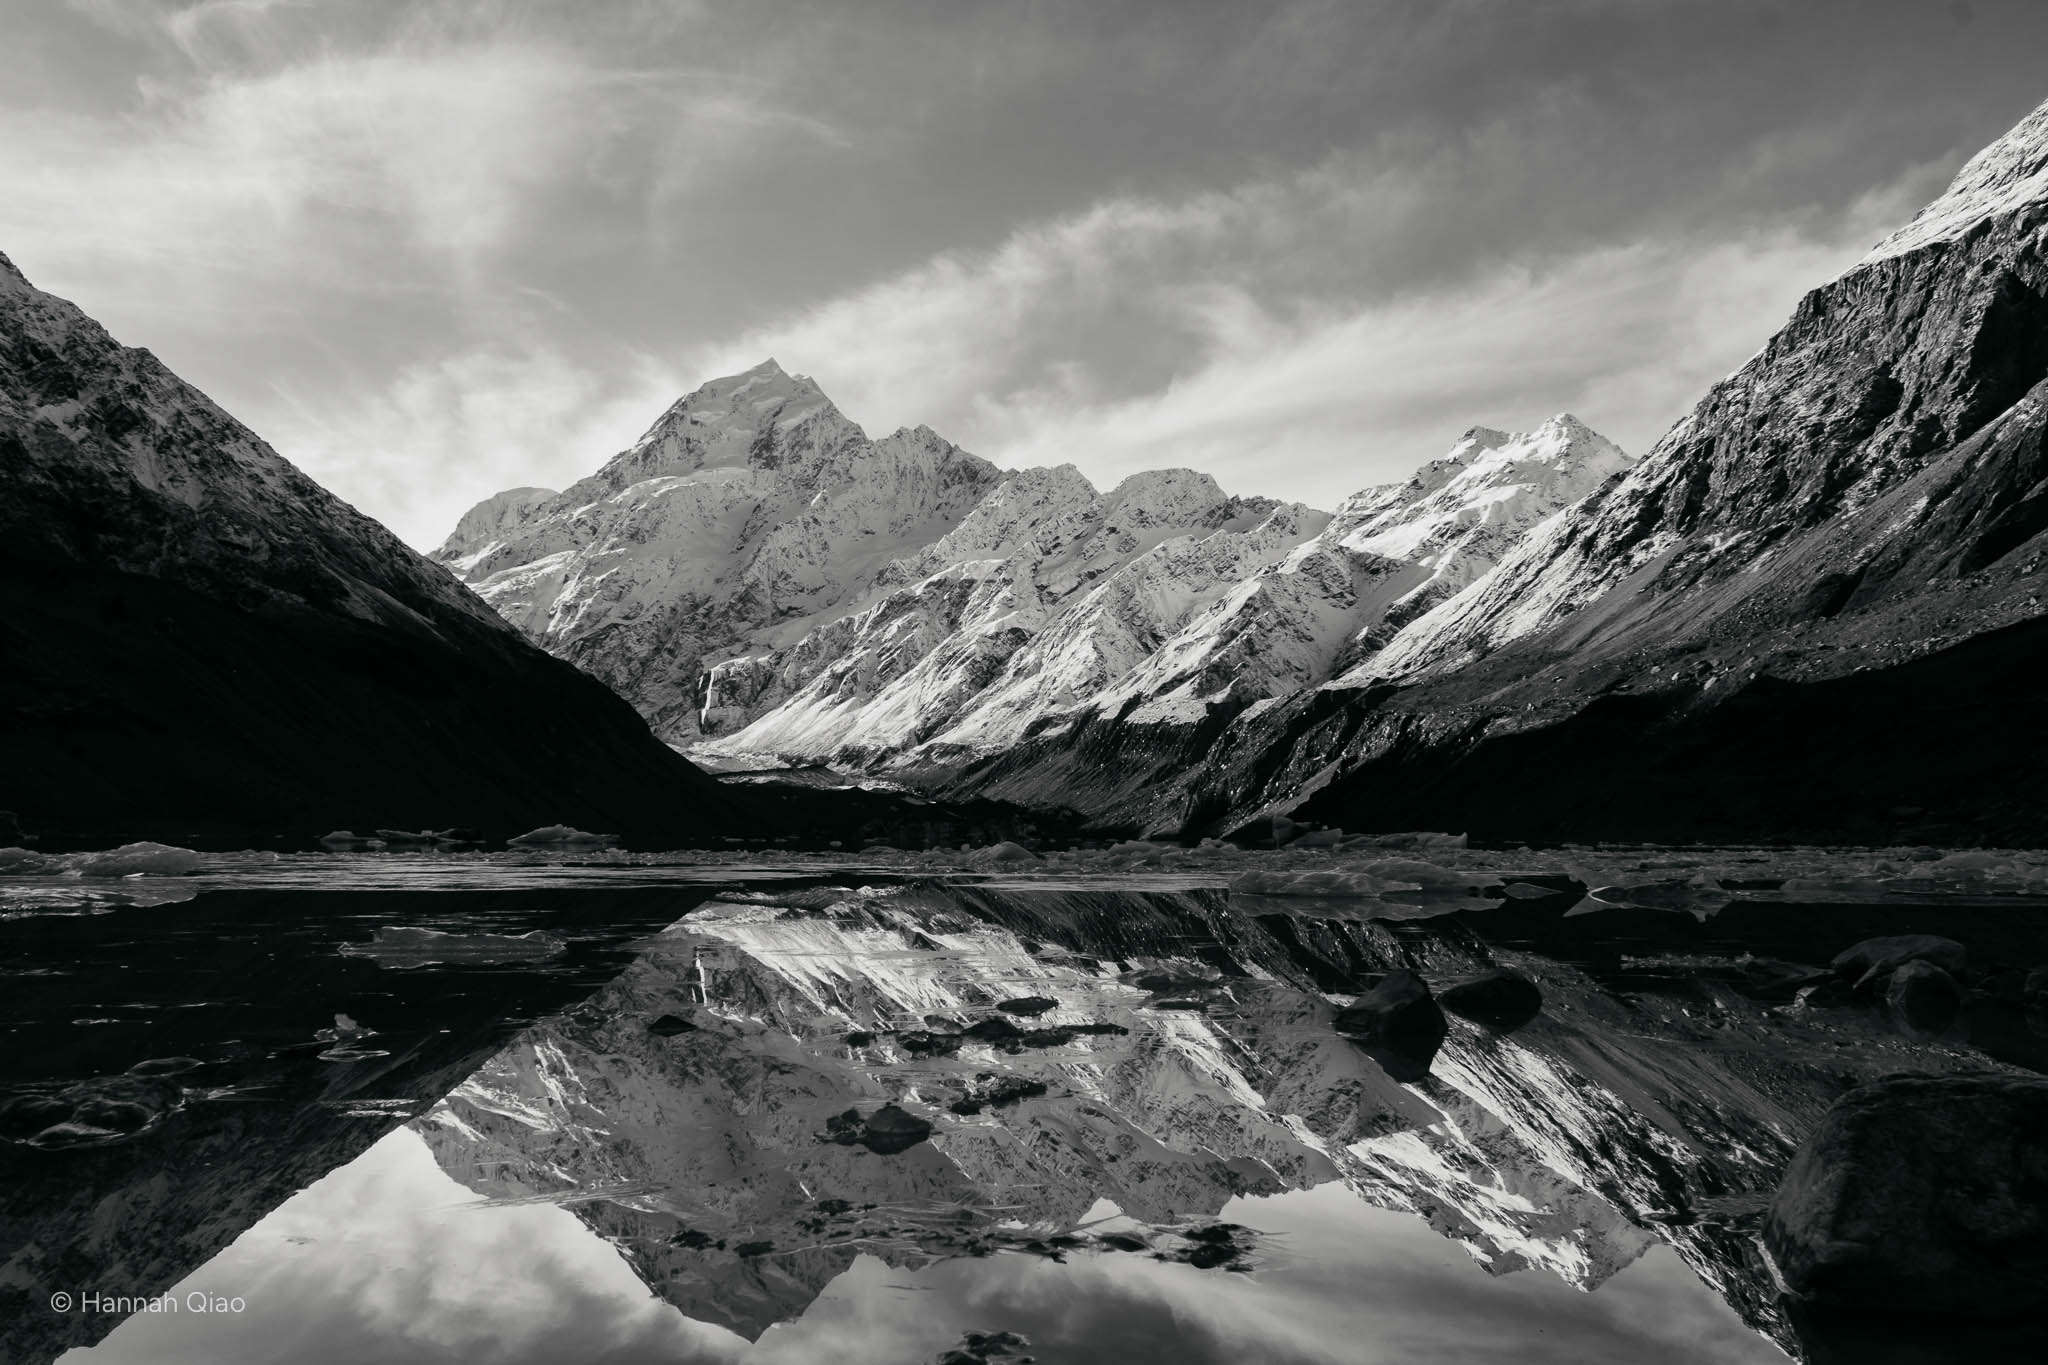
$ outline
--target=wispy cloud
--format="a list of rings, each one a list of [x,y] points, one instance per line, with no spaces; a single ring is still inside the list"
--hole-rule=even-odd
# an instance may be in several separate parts
[[[540,339],[451,353],[410,365],[370,392],[309,385],[281,386],[266,434],[285,455],[342,498],[376,515],[412,545],[427,550],[446,538],[463,511],[491,492],[515,486],[565,487],[636,437],[673,397],[674,378],[650,357],[615,347],[599,355],[570,355]]]
[[[1705,389],[1782,324],[1800,294],[1853,262],[1920,194],[1921,171],[1832,217],[1556,252],[1411,287],[1331,251],[1332,236],[1351,231],[1366,251],[1412,203],[1412,172],[1349,180],[1325,165],[1311,173],[1175,202],[1117,200],[1022,230],[983,255],[944,254],[895,276],[697,353],[695,369],[720,373],[773,353],[788,367],[809,371],[857,418],[885,427],[922,420],[1005,464],[1075,462],[1103,479],[1166,464],[1204,467],[1234,487],[1328,504],[1367,483],[1401,476],[1473,423],[1529,423],[1568,408],[1640,452]],[[1152,383],[1143,363],[1090,364],[1113,348],[1152,351]],[[1328,265],[1321,282],[1288,278],[1308,258]]]
[[[407,44],[369,52],[319,51],[259,74],[208,67],[186,81],[146,83],[137,107],[111,116],[0,106],[0,174],[11,187],[0,221],[15,249],[58,269],[216,259],[226,268],[317,274],[328,283],[426,255],[426,266],[475,269],[495,250],[545,228],[553,212],[539,197],[575,186],[603,193],[612,155],[644,156],[634,136],[652,129],[689,146],[688,156],[663,156],[659,179],[668,189],[769,136],[837,137],[819,121],[778,111],[760,92],[719,80],[678,82],[671,74],[601,64],[561,43],[509,36],[480,41]],[[184,47],[198,49],[202,28],[189,9],[166,20]],[[628,165],[617,172],[635,198],[648,168]]]

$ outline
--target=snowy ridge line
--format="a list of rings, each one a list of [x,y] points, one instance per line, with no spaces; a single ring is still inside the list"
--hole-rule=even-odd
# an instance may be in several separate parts
[[[510,489],[471,508],[436,556],[537,643],[595,673],[632,701],[668,742],[726,764],[743,754],[875,768],[987,754],[1087,711],[1128,710],[1142,720],[1199,721],[1213,705],[1279,698],[1329,682],[1378,652],[1416,617],[1479,578],[1544,520],[1628,466],[1626,454],[1567,414],[1522,435],[1476,427],[1409,480],[1363,490],[1332,513],[1268,498],[1228,496],[1209,475],[1182,468],[1142,472],[1100,492],[1072,464],[1001,472],[920,427],[872,441],[810,381],[769,362],[705,385],[669,408],[634,445],[567,490]]]

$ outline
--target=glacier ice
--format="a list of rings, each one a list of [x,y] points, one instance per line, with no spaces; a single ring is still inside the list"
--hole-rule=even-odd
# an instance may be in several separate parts
[[[181,875],[197,871],[203,862],[195,850],[148,841],[125,844],[113,850],[72,856],[65,859],[67,870],[81,876],[96,877],[123,877],[135,875]]]
[[[616,841],[616,836],[582,831],[566,825],[556,824],[537,828],[507,841],[511,847],[581,846],[586,847],[607,845]]]

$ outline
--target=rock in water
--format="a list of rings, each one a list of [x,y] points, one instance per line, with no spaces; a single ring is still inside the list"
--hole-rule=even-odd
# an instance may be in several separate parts
[[[0,578],[10,590],[0,635],[0,790],[25,824],[101,842],[204,831],[210,838],[253,842],[338,828],[437,828],[456,820],[507,835],[556,818],[677,844],[713,826],[721,833],[751,819],[747,796],[716,784],[655,739],[629,707],[592,679],[534,647],[445,571],[315,483],[146,351],[124,348],[72,304],[36,289],[0,256]]]
[[[847,1146],[860,1145],[879,1155],[894,1155],[906,1151],[929,1138],[934,1125],[888,1102],[863,1119],[857,1109],[851,1109],[827,1119],[825,1140]]]
[[[1940,1036],[1957,1020],[1966,999],[1962,988],[1949,973],[1925,960],[1913,959],[1894,970],[1886,989],[1886,1005],[1896,1026],[1909,1037],[1925,1041]]]
[[[1979,1073],[1936,1077],[1893,1076],[1852,1091],[1834,1105],[1799,1150],[1777,1188],[1763,1234],[1788,1290],[1820,1317],[2048,1321],[2048,1078]]]
[[[1423,1080],[1448,1031],[1448,1022],[1425,982],[1412,971],[1394,971],[1335,1017],[1334,1029],[1359,1044],[1396,1080],[1408,1082]]]
[[[1497,969],[1446,988],[1438,998],[1445,1010],[1500,1032],[1512,1031],[1534,1018],[1542,1008],[1541,990],[1524,976],[1506,969]]]
[[[1831,963],[1838,975],[1852,980],[1856,989],[1882,983],[1904,964],[1915,960],[1928,962],[1952,976],[1962,976],[1967,969],[1967,952],[1963,945],[1951,939],[1934,935],[1908,934],[1877,937],[1861,941],[1836,956]]]

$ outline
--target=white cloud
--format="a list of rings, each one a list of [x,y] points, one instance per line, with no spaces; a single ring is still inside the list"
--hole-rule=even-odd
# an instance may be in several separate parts
[[[747,1345],[729,1331],[685,1318],[649,1292],[617,1250],[553,1204],[491,1207],[445,1174],[418,1133],[402,1127],[273,1209],[221,1252],[175,1286],[136,1285],[121,1292],[167,1292],[178,1302],[195,1292],[242,1299],[242,1311],[138,1313],[117,1326],[100,1344],[65,1355],[75,1365],[204,1365],[257,1360],[425,1361],[471,1358],[530,1365],[569,1360],[733,1365]]]
[[[505,40],[428,52],[328,53],[258,76],[212,74],[193,87],[150,86],[140,107],[114,118],[30,109],[0,109],[0,174],[11,188],[0,222],[19,251],[60,268],[132,258],[186,262],[214,255],[239,273],[254,265],[276,273],[356,271],[391,253],[392,234],[357,232],[363,219],[388,219],[400,247],[469,263],[521,230],[529,199],[539,190],[575,178],[630,121],[673,108],[674,92],[655,95],[634,73],[602,70],[559,46]],[[742,128],[729,93],[704,97],[721,129]]]
[[[377,517],[415,548],[430,549],[444,540],[463,511],[500,488],[535,485],[559,488],[593,471],[604,458],[627,445],[672,401],[673,381],[647,357],[619,351],[600,369],[540,341],[462,352],[406,367],[380,392],[285,388],[264,432],[280,452],[337,495]]]
[[[810,373],[855,417],[879,428],[920,421],[1006,465],[1075,462],[1101,482],[1162,464],[1203,467],[1234,488],[1329,504],[1364,484],[1403,476],[1473,423],[1527,425],[1568,409],[1637,452],[1784,322],[1800,294],[1849,265],[1906,210],[1920,172],[1825,224],[1725,227],[1722,236],[1588,247],[1536,261],[1503,261],[1440,284],[1377,290],[1329,236],[1409,212],[1414,175],[1343,180],[1326,167],[1307,175],[1171,203],[1123,198],[1022,230],[983,255],[949,254],[696,355],[692,372],[723,373],[773,353],[786,367]],[[1165,372],[1156,384],[1118,387],[1119,345],[1159,350]],[[1328,292],[1273,274],[1276,253],[1294,268],[1311,259],[1328,263]]]
[[[372,39],[307,41],[286,20],[305,0],[217,0],[165,11],[115,0],[73,0],[95,22],[168,53],[140,76],[128,107],[58,108],[0,100],[0,238],[25,266],[65,288],[160,302],[166,315],[284,283],[294,291],[441,290],[463,296],[504,283],[495,256],[510,248],[602,251],[605,232],[563,231],[611,211],[631,222],[663,195],[672,201],[763,145],[787,140],[844,146],[846,136],[827,122],[781,107],[776,89],[737,73],[643,64],[610,33],[604,45],[513,23],[481,27],[449,23],[447,6],[406,11],[412,21]]]

